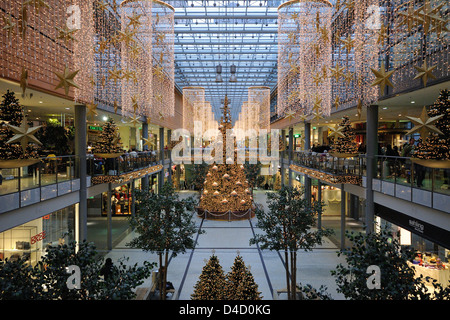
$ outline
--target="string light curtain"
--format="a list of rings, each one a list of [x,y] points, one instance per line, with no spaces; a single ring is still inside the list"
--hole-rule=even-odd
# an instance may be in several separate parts
[[[94,75],[92,79],[92,83],[95,87],[95,94],[96,102],[106,106],[113,107],[115,112],[118,113],[118,108],[121,104],[122,94],[121,86],[123,74],[121,66],[121,16],[116,3],[96,1],[94,3],[95,31],[94,46],[95,66]]]
[[[257,121],[254,126],[258,129],[263,129],[270,130],[270,88],[265,86],[255,86],[248,89],[248,100],[249,104],[255,105],[256,109],[255,119],[257,117]]]
[[[126,117],[146,116],[151,117],[152,89],[152,37],[153,33],[152,22],[152,1],[140,0],[125,0],[120,5],[121,29],[118,35],[121,47],[121,85],[122,115]],[[114,70],[112,66],[109,67]]]
[[[20,82],[23,94],[27,94],[27,85],[55,91],[66,97],[81,103],[93,101],[94,91],[91,82],[94,59],[92,51],[93,45],[93,0],[57,0],[35,1],[2,0],[0,4],[1,17],[0,30],[0,51],[4,61],[0,70],[0,75],[4,78]],[[70,77],[72,81],[70,85],[58,86],[61,82],[57,75],[61,75],[65,79]]]
[[[195,118],[197,108],[203,109],[205,102],[205,89],[202,87],[184,87],[183,90],[183,129],[188,130],[192,135],[194,132],[194,121],[201,121],[197,118]]]
[[[411,1],[393,0],[341,1],[337,0],[334,7],[332,48],[333,52],[333,66],[331,70],[333,94],[332,101],[337,111],[356,106],[360,116],[361,109],[385,96],[404,92],[416,88],[425,87],[437,79],[449,77],[448,22],[448,2],[441,0]]]
[[[327,116],[330,114],[331,98],[331,79],[327,76],[331,65],[331,27],[332,5],[326,0],[292,0],[278,6],[278,98],[277,109],[279,116],[289,111],[300,112],[305,115],[315,113]]]
[[[152,26],[153,32],[152,40],[153,44],[153,91],[152,106],[153,116],[164,117],[174,116],[175,105],[174,76],[174,8],[168,4],[157,0],[153,0],[152,16],[153,20]]]

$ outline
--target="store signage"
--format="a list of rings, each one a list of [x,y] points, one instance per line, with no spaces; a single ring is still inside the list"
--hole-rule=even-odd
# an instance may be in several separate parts
[[[100,126],[89,126],[89,128],[88,126],[89,130],[96,131],[101,131],[104,129]]]
[[[411,219],[409,221],[409,226],[413,228],[416,231],[421,233],[422,235],[424,232],[424,225],[420,223],[417,220]]]
[[[32,237],[31,238],[31,244],[34,244],[45,239],[46,235],[46,232],[45,231],[41,231],[43,232],[39,233],[36,235]]]

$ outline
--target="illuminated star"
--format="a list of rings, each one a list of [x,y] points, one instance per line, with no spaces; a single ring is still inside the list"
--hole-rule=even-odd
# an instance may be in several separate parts
[[[35,132],[39,130],[42,126],[32,127],[30,128],[27,122],[27,118],[24,118],[20,126],[20,127],[15,126],[8,124],[7,125],[8,128],[12,130],[15,134],[10,140],[5,143],[9,143],[7,144],[13,143],[20,142],[23,152],[25,153],[29,142],[33,142],[39,145],[43,145],[42,144],[34,135]]]
[[[437,78],[432,74],[432,71],[438,66],[436,65],[432,66],[429,68],[428,69],[427,64],[425,60],[422,67],[414,66],[415,69],[419,72],[413,80],[421,78],[425,87],[426,87],[428,79],[428,78],[435,79]]]
[[[122,77],[122,70],[118,69],[117,68],[115,65],[113,70],[108,70],[110,80],[114,80],[115,84],[117,84],[117,80],[121,79]]]
[[[136,124],[137,126],[140,122],[140,116],[135,114],[134,113],[133,117],[130,117],[130,123],[132,123],[136,128]]]
[[[392,88],[394,87],[392,83],[389,79],[389,78],[394,72],[394,70],[386,72],[384,63],[382,63],[381,68],[380,70],[376,70],[372,68],[371,69],[374,74],[375,74],[376,78],[372,84],[372,86],[380,85],[380,92],[383,93],[386,86],[391,86]]]
[[[74,87],[79,89],[78,85],[74,82],[74,77],[78,74],[79,70],[72,72],[66,67],[65,67],[63,73],[55,73],[55,74],[59,79],[60,82],[58,84],[55,88],[55,90],[64,87],[66,96],[68,95],[70,87]]]
[[[318,111],[319,111],[320,107],[321,107],[322,99],[318,97],[320,96],[316,96],[315,102],[314,103],[313,110]]]
[[[321,113],[317,111],[313,112],[313,119],[318,120],[323,119],[323,117]]]
[[[439,115],[434,117],[429,117],[425,106],[422,111],[421,115],[419,118],[411,117],[407,116],[407,118],[411,120],[415,125],[411,130],[406,133],[406,135],[409,135],[415,132],[419,132],[422,139],[424,139],[428,136],[429,132],[434,132],[443,135],[443,133],[436,127],[433,124],[438,120],[444,116],[444,114]]]

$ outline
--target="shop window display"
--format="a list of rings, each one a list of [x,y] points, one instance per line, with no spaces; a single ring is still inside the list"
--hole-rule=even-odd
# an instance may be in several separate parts
[[[123,185],[112,190],[111,197],[111,214],[120,216],[123,215],[131,215],[131,210],[132,200],[131,191],[127,185]],[[102,210],[102,215],[105,216],[107,215],[107,193],[103,193]]]
[[[70,206],[24,224],[0,233],[0,259],[17,260],[21,258],[26,260],[28,264],[35,265],[45,253],[47,246],[62,244],[73,239],[74,229],[74,207]]]

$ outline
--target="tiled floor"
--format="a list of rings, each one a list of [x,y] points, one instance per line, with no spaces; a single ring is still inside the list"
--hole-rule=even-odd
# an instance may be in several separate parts
[[[245,263],[251,267],[251,271],[258,285],[264,299],[274,300],[273,291],[286,287],[282,256],[276,252],[266,250],[262,251],[255,245],[250,245],[249,240],[256,233],[262,232],[256,227],[256,219],[230,222],[223,221],[203,220],[195,216],[195,221],[197,226],[206,232],[198,236],[198,241],[194,250],[190,250],[184,254],[171,258],[168,270],[168,281],[172,282],[176,290],[176,298],[182,300],[189,300],[203,267],[213,252],[217,255],[225,272],[229,271],[238,252],[243,258]],[[329,292],[334,299],[343,299],[342,295],[336,292],[336,284],[330,272],[340,263],[344,263],[344,259],[337,257],[338,248],[328,238],[324,243],[311,252],[298,252],[297,281],[303,284],[310,284],[314,287],[327,286]],[[131,233],[107,255],[114,260],[124,257],[129,257],[129,264],[142,264],[144,260],[158,262],[157,255],[126,247],[126,243],[130,241],[135,234]],[[257,191],[254,196],[256,201],[266,207],[266,196],[264,191]],[[147,279],[141,287],[150,287],[151,280]],[[183,192],[180,196],[187,196],[189,192]],[[279,299],[286,299],[285,295],[281,294]]]

